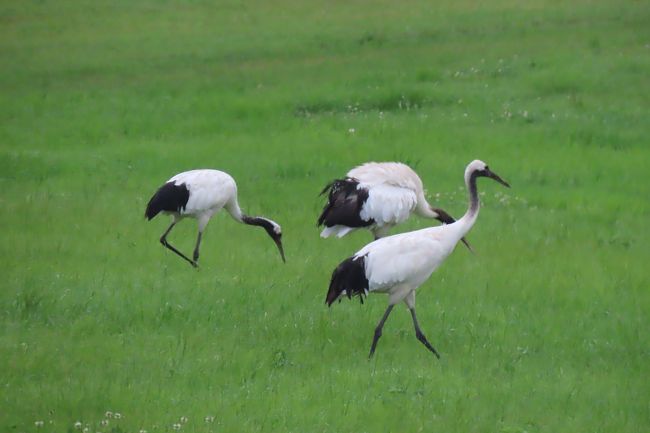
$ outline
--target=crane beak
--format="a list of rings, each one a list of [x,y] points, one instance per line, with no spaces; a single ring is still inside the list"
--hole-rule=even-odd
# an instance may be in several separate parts
[[[282,259],[285,264],[286,262],[286,261],[282,243],[280,237],[273,237],[273,239],[278,248]]]
[[[486,169],[486,174],[485,172],[486,177],[488,177],[498,182],[506,187],[510,188],[510,186],[506,181],[501,178],[495,173],[488,169]]]
[[[471,246],[464,237],[460,239],[472,254],[474,254],[475,253],[472,247]]]

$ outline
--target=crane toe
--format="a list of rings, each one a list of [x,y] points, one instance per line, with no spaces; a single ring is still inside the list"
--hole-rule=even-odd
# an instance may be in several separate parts
[[[417,331],[416,329],[416,338],[421,342],[439,359],[440,359],[440,355],[439,354],[436,350],[429,342],[424,334],[418,329]]]

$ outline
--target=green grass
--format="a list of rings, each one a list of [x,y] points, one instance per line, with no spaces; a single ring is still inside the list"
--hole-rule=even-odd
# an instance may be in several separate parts
[[[449,1],[269,2],[145,1],[44,1],[0,3],[0,272],[0,432],[69,432],[78,420],[92,432],[169,432],[183,415],[182,432],[414,432],[645,432],[650,430],[650,250],[650,148],[650,7],[642,1]],[[325,183],[366,160],[401,160],[415,166],[436,203],[458,217],[467,205],[461,177],[466,163],[480,157],[514,186],[509,191],[490,181],[480,182],[484,206],[469,239],[478,253],[474,257],[460,247],[418,292],[419,322],[443,358],[438,361],[415,339],[407,310],[398,307],[387,323],[374,360],[366,360],[374,326],[385,308],[385,298],[372,295],[364,306],[348,301],[327,309],[323,303],[332,268],[371,239],[368,233],[356,233],[341,240],[321,240],[315,222],[323,200],[316,195]],[[243,209],[281,222],[288,262],[284,266],[265,232],[240,226],[221,213],[210,224],[203,243],[200,270],[196,271],[157,243],[168,221],[142,219],[146,202],[158,186],[176,172],[197,167],[223,168],[237,179]],[[176,228],[170,239],[186,253],[192,250],[196,226],[188,221]],[[121,412],[123,418],[101,426],[106,411]],[[397,231],[427,226],[427,221],[414,219]]]

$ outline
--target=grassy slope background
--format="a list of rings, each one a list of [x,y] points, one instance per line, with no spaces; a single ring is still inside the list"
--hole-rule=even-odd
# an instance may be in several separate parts
[[[70,431],[79,420],[91,431],[170,431],[183,415],[182,431],[314,431],[641,432],[650,429],[649,284],[649,136],[650,8],[643,2],[501,1],[218,2],[186,1],[91,2],[77,1],[1,2],[0,7],[0,271],[0,431]],[[462,169],[473,158],[481,158],[514,186],[509,191],[490,181],[480,182],[484,206],[469,239],[479,254],[473,256],[460,247],[419,291],[418,310],[423,329],[444,357],[438,362],[414,338],[409,315],[401,307],[389,318],[375,360],[365,360],[374,328],[385,307],[385,299],[375,295],[368,303],[344,302],[329,310],[322,304],[332,268],[371,239],[360,232],[339,240],[320,240],[314,223],[323,201],[316,196],[326,182],[366,160],[402,160],[417,168],[433,200],[456,216],[465,211]],[[236,177],[244,210],[273,217],[283,225],[288,264],[282,265],[267,235],[219,215],[210,224],[202,247],[201,270],[195,271],[159,245],[158,238],[168,223],[163,217],[146,224],[142,216],[148,197],[173,173],[196,167],[222,168]],[[196,226],[186,221],[170,239],[185,252],[192,249]],[[123,418],[101,425],[106,410],[121,412]],[[426,226],[428,222],[414,219],[400,231]]]

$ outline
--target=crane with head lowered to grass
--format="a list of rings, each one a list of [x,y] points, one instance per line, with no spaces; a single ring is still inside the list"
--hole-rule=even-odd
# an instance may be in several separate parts
[[[161,212],[172,216],[172,223],[163,234],[160,239],[161,244],[183,258],[193,266],[198,268],[199,251],[202,235],[212,216],[224,208],[238,222],[249,225],[262,227],[278,247],[282,260],[285,261],[282,240],[282,230],[280,225],[274,221],[264,217],[245,215],[240,209],[237,198],[237,186],[233,178],[225,172],[211,169],[199,169],[180,173],[174,176],[159,188],[149,201],[145,211],[145,216],[149,221]],[[178,222],[188,217],[198,220],[198,234],[192,260],[167,242],[167,236]]]

